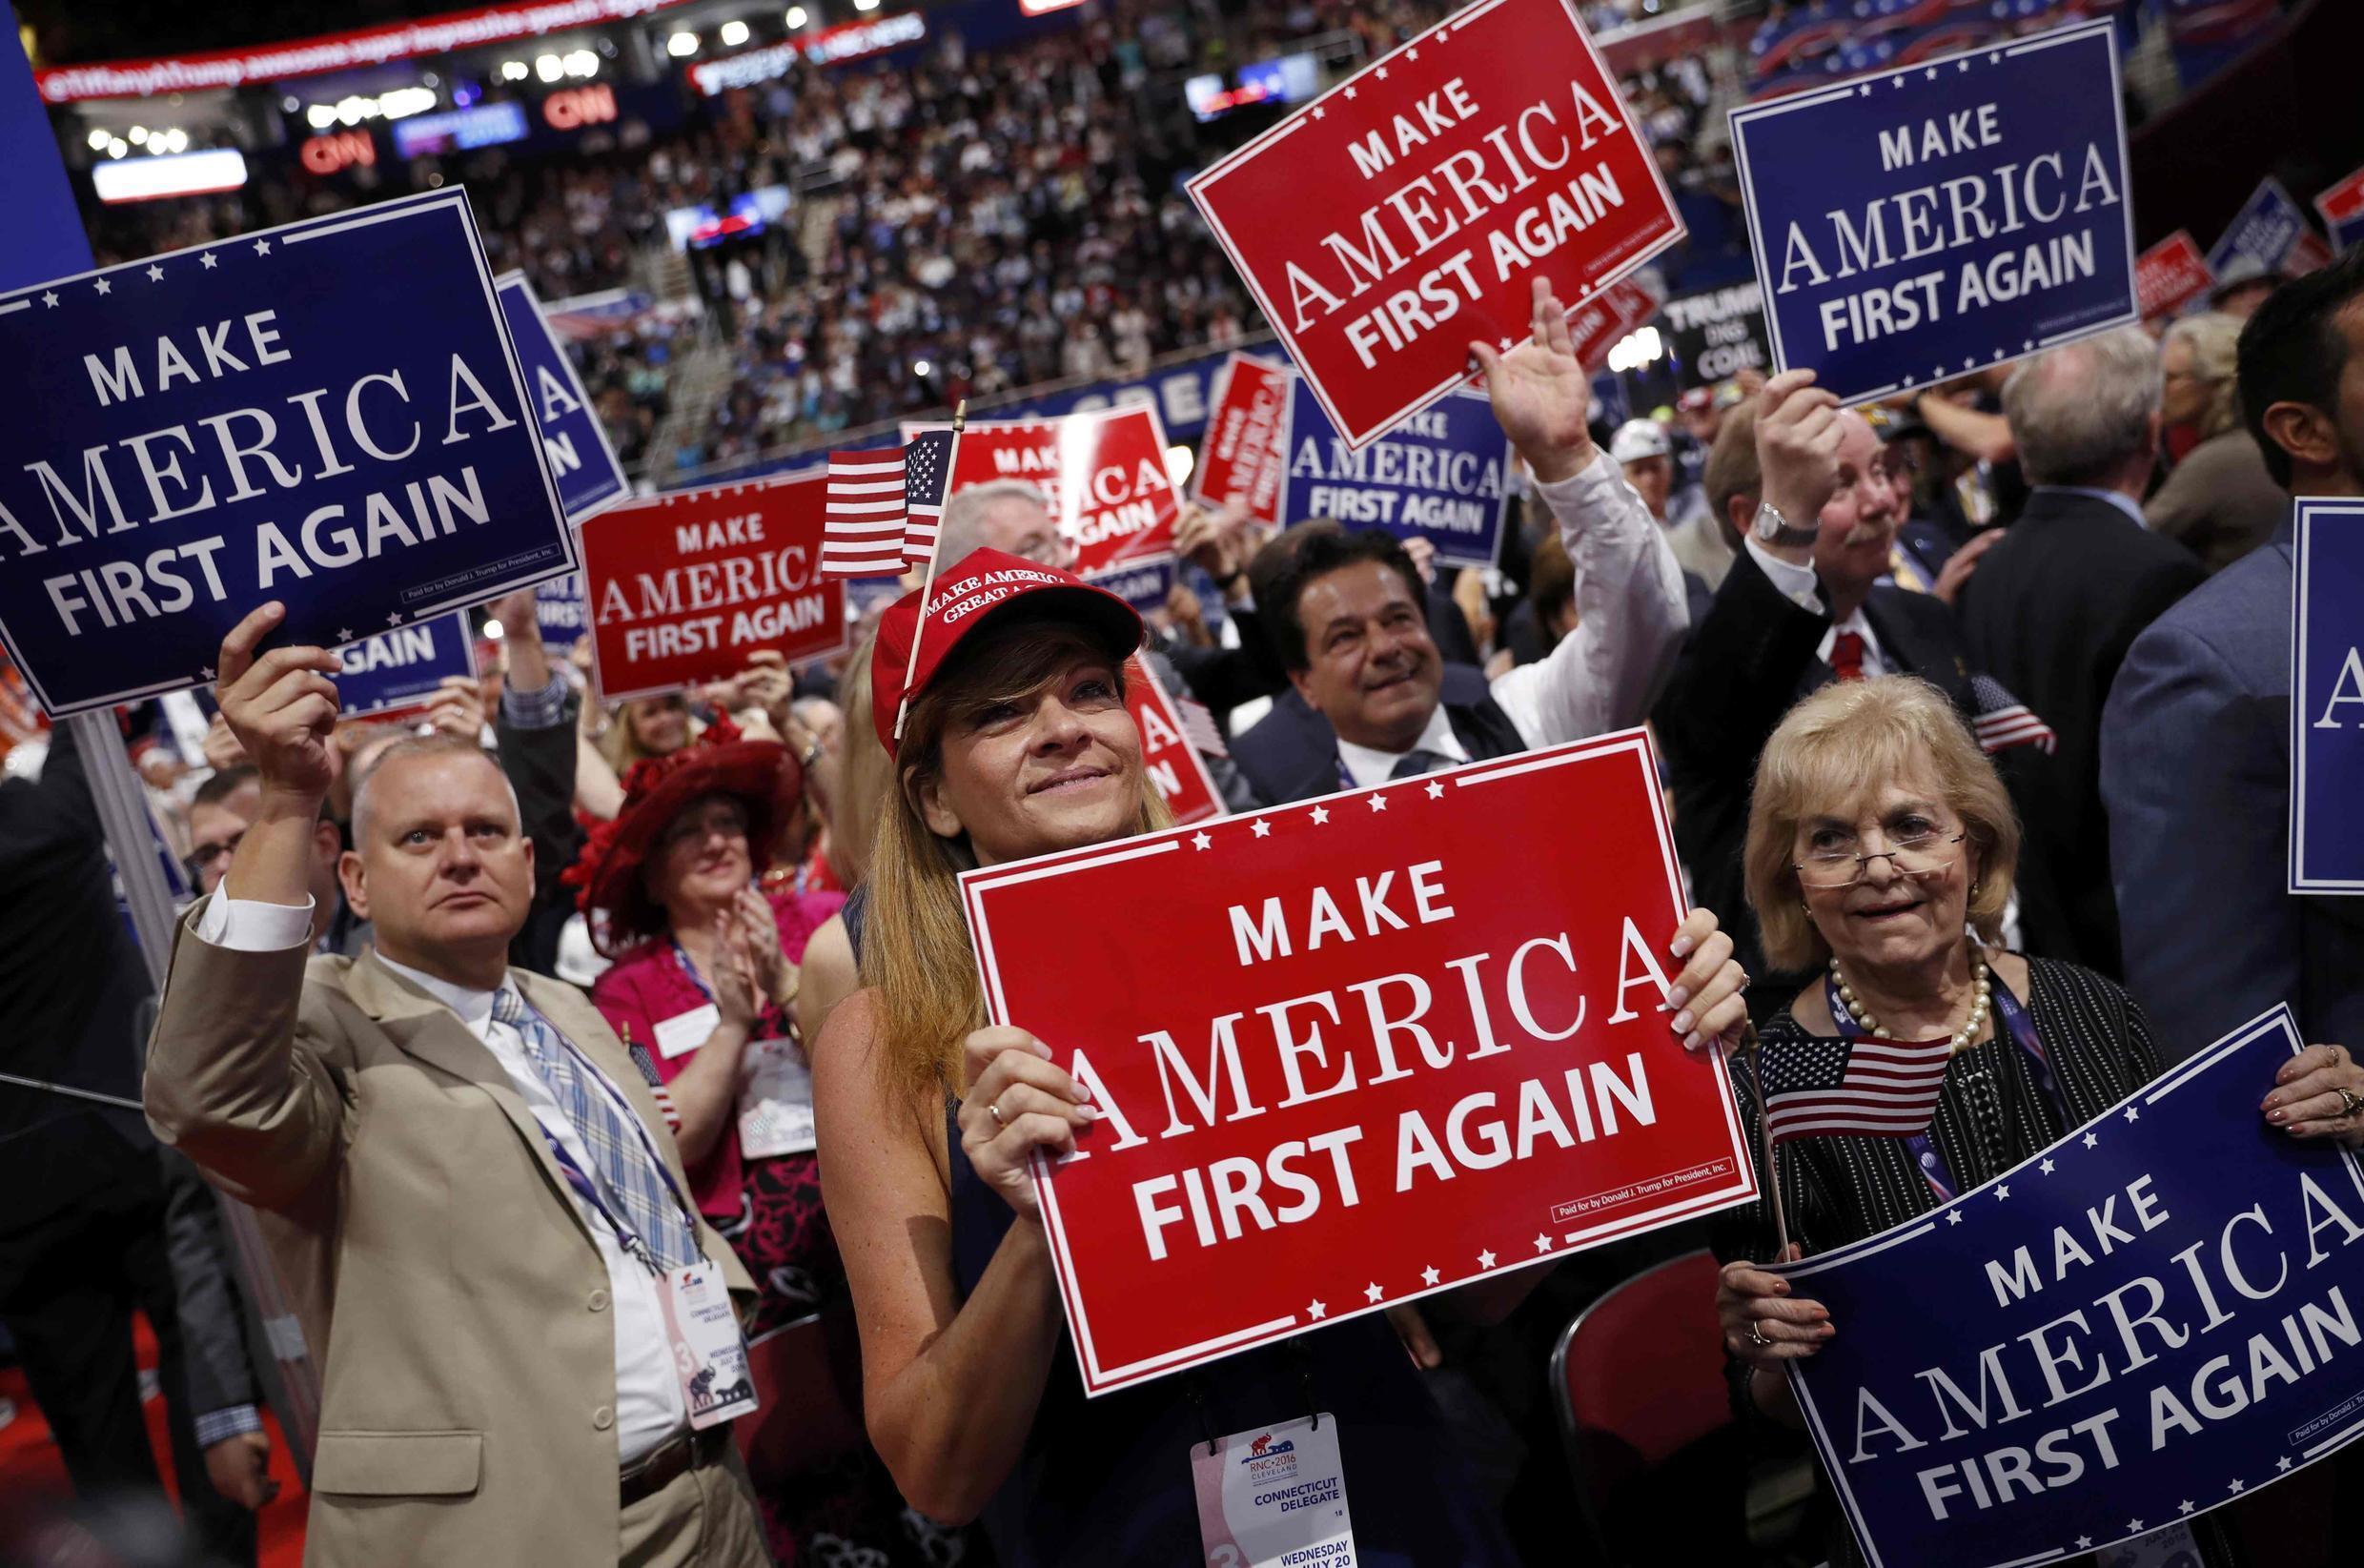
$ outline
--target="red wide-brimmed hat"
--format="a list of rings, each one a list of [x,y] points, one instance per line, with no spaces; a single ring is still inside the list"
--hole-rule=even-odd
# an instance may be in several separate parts
[[[642,885],[641,869],[670,824],[684,806],[708,794],[724,794],[739,800],[747,810],[750,861],[758,875],[766,866],[796,808],[802,790],[802,768],[777,742],[745,740],[729,719],[718,716],[694,742],[668,755],[636,762],[622,778],[626,799],[615,818],[592,829],[577,861],[562,873],[562,882],[578,888],[579,908],[606,911],[608,930],[598,938],[603,952],[663,930],[666,917]]]

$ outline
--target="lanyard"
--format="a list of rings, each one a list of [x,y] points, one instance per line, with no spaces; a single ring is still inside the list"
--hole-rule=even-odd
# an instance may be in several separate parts
[[[2031,1016],[1996,972],[1989,967],[1991,1004],[2001,1029],[2024,1055],[2038,1087],[2054,1109],[2064,1128],[2071,1125],[2063,1096]],[[1941,1203],[1950,1202],[1958,1194],[1958,1185],[1928,1130],[1904,1138],[1916,1169]],[[1824,975],[1826,1004],[1843,1038],[1851,1040],[1865,1037],[1866,1032],[1839,994],[1835,976]]]
[[[596,1181],[578,1163],[560,1139],[536,1117],[536,1123],[568,1187],[582,1200],[588,1203],[610,1227],[623,1250],[656,1273],[661,1272],[647,1244],[606,1203]],[[567,1036],[547,1021],[520,992],[520,1001],[542,1023],[569,1055],[579,1072],[586,1074],[616,1106],[640,1141],[686,1220],[691,1213],[668,1168],[651,1145],[640,1118],[598,1069],[585,1058]],[[696,1236],[695,1222],[691,1222],[691,1234]]]
[[[678,939],[671,939],[671,947],[678,966],[684,976],[696,988],[708,1004],[717,1004],[717,998]]]

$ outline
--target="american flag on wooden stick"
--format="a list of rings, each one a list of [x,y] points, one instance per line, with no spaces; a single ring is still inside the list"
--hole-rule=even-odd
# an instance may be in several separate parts
[[[906,449],[905,491],[907,521],[904,549],[907,565],[925,568],[933,556],[942,513],[948,499],[952,473],[956,431],[950,426],[922,430]]]
[[[829,454],[825,498],[825,534],[819,570],[824,577],[869,577],[897,575],[904,569],[906,525],[906,450],[896,448]]]
[[[1761,1052],[1758,1064],[1768,1140],[1776,1145],[1807,1135],[1844,1133],[1905,1137],[1924,1133],[1931,1123],[1951,1055],[1951,1041],[1902,1042],[1864,1036],[1849,1040],[1793,1040]]]
[[[2012,746],[2032,744],[2048,754],[2056,750],[2057,734],[1995,679],[1983,673],[1971,677],[1972,694],[1978,709],[1974,727],[1975,737],[1983,751],[1990,755]]]

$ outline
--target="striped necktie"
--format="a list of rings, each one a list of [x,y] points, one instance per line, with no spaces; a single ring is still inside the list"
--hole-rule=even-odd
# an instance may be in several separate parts
[[[1439,753],[1422,748],[1416,748],[1396,761],[1389,774],[1391,781],[1418,777],[1440,768],[1453,765],[1452,759]]]
[[[703,1255],[683,1210],[636,1121],[630,1123],[612,1094],[587,1081],[593,1069],[579,1058],[572,1046],[509,986],[496,992],[493,1017],[520,1034],[532,1064],[591,1155],[594,1169],[585,1174],[597,1187],[613,1223],[620,1220],[644,1247],[647,1260],[663,1273],[699,1260]]]

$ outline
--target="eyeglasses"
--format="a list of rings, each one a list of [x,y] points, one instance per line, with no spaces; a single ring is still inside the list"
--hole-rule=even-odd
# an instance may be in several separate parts
[[[686,842],[701,842],[717,833],[729,840],[744,840],[750,828],[746,817],[735,810],[718,810],[680,818],[670,825],[661,837],[662,845],[668,846]]]
[[[1889,850],[1860,852],[1847,844],[1835,843],[1809,849],[1805,859],[1792,864],[1803,886],[1820,889],[1845,888],[1864,879],[1870,859],[1887,858],[1898,876],[1923,879],[1944,871],[1955,860],[1955,847],[1965,841],[1967,830],[1946,834],[1933,827],[1923,830],[1888,834]]]
[[[203,871],[223,857],[234,854],[243,840],[242,830],[218,843],[205,843],[197,845],[186,859],[186,864],[194,869]]]

